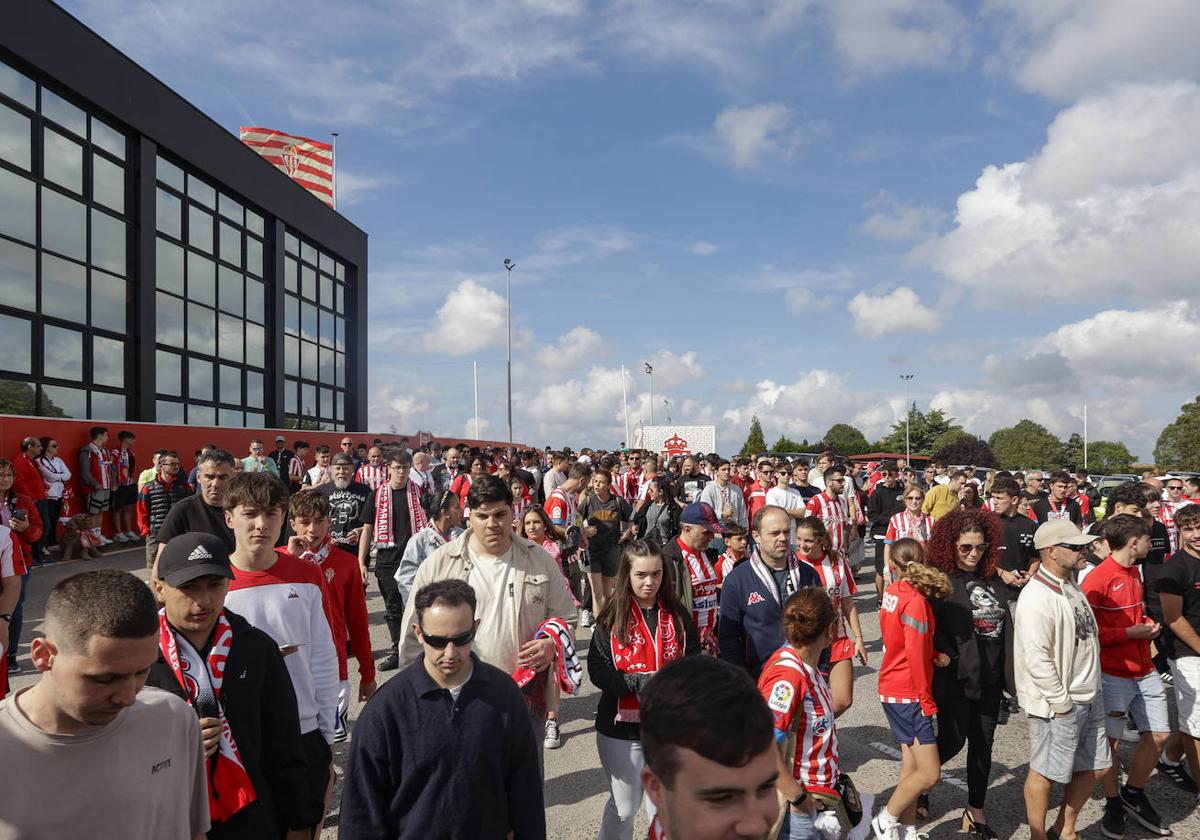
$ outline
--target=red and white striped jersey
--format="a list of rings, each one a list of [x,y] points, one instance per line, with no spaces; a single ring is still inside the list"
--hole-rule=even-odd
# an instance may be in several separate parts
[[[797,734],[792,776],[807,790],[829,795],[836,795],[835,785],[839,776],[838,745],[831,692],[827,683],[817,669],[805,663],[791,646],[785,645],[772,654],[760,676],[757,686],[771,711],[777,737],[789,735],[793,730]]]
[[[821,492],[810,499],[807,504],[807,509],[810,514],[821,519],[829,534],[834,552],[844,552],[847,546],[847,527],[849,523],[845,501],[842,497],[829,498],[825,492]]]
[[[298,456],[293,456],[289,462],[288,471],[288,478],[291,483],[298,484],[302,484],[307,471],[304,461]]]
[[[373,466],[369,463],[365,463],[359,467],[356,473],[355,481],[366,485],[373,490],[377,490],[379,486],[389,481],[390,475],[388,464],[381,464],[378,466]]]
[[[614,479],[614,489],[618,496],[632,503],[636,501],[640,489],[643,470],[640,468],[636,470],[627,469],[617,474]]]
[[[843,555],[826,553],[820,560],[814,561],[801,554],[797,553],[798,558],[816,571],[833,604],[835,614],[834,631],[830,646],[837,651],[841,642],[852,639],[851,630],[842,605],[850,600],[857,592],[857,587],[846,560]]]
[[[915,539],[923,545],[927,543],[930,537],[933,520],[927,513],[909,514],[906,510],[894,515],[889,522],[885,538],[885,544],[891,544],[900,539],[905,538]]]

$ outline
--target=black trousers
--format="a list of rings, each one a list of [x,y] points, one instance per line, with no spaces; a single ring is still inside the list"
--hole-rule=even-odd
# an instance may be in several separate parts
[[[385,619],[389,634],[392,650],[397,651],[404,634],[403,619],[404,603],[398,585],[394,577],[397,567],[377,566],[375,570],[376,579],[385,604]]]
[[[937,743],[940,761],[944,764],[959,753],[965,743],[967,747],[968,805],[983,809],[990,775],[994,737],[1002,695],[1000,686],[982,687],[980,699],[970,700],[962,693],[961,682],[946,680],[934,685],[934,699],[937,705]]]

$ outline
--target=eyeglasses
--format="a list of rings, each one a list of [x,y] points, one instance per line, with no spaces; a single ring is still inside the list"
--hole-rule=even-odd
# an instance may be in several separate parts
[[[475,635],[475,629],[453,636],[440,636],[428,634],[422,627],[421,632],[423,642],[436,649],[445,649],[448,645],[452,643],[457,647],[462,647],[472,642]]]
[[[984,542],[983,543],[959,544],[957,546],[958,553],[963,556],[968,556],[974,553],[984,554],[988,548],[988,543]]]
[[[354,442],[350,441],[342,441],[340,445],[343,446],[352,446]]]
[[[905,497],[905,500],[918,501],[922,501],[924,497],[921,495],[913,495]]]
[[[1182,491],[1183,487],[1182,485],[1167,485],[1166,488],[1168,490],[1178,491]]]

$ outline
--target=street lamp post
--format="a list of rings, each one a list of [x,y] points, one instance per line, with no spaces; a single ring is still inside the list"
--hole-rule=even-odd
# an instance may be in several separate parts
[[[909,400],[909,392],[910,384],[915,375],[912,374],[903,374],[899,376],[905,383],[905,410],[906,432],[906,466],[911,467],[910,423],[911,413],[911,408]]]
[[[653,368],[651,364],[647,362],[644,362],[645,371],[649,377],[650,401],[651,425],[655,425],[654,414],[654,403],[653,380]]]
[[[507,412],[508,440],[511,448],[513,441],[512,388],[512,342],[511,319],[511,272],[517,265],[506,257],[503,262],[506,272],[506,315],[507,337]]]

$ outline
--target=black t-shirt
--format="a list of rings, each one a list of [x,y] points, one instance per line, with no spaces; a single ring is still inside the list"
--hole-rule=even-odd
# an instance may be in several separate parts
[[[1037,517],[1039,523],[1043,523],[1051,519],[1061,519],[1065,517],[1082,529],[1083,521],[1081,509],[1076,501],[1069,499],[1065,500],[1061,503],[1054,502],[1047,496],[1037,496],[1030,504],[1031,509]]]
[[[1166,563],[1156,569],[1154,584],[1157,593],[1175,595],[1182,597],[1182,615],[1194,629],[1200,632],[1200,559],[1185,550],[1179,550]],[[1188,645],[1179,641],[1169,629],[1165,627],[1161,639],[1164,651],[1170,659],[1199,655]]]
[[[791,490],[800,494],[806,503],[811,499],[821,493],[821,489],[811,485],[806,485],[802,486],[793,483],[789,485]]]
[[[209,533],[220,538],[230,552],[235,551],[235,540],[232,530],[226,525],[224,510],[206,504],[201,495],[197,494],[180,501],[171,508],[157,534],[158,541],[165,544],[176,536],[191,532]]]
[[[329,499],[331,511],[330,535],[336,543],[344,541],[346,534],[361,525],[360,518],[368,497],[374,494],[367,485],[352,481],[345,489],[339,489],[330,481],[316,488],[317,491]]]
[[[392,536],[394,544],[392,547],[377,547],[376,562],[377,569],[382,568],[394,569],[398,567],[407,544],[412,534],[411,520],[408,504],[408,491],[407,487],[400,489],[392,489]],[[374,525],[376,510],[376,493],[369,493],[358,523]],[[371,539],[376,539],[374,533]]]
[[[675,496],[682,504],[686,505],[698,500],[701,492],[710,479],[702,474],[698,473],[694,475],[682,476],[675,482]]]
[[[998,564],[1000,568],[1010,572],[1015,571],[1026,572],[1038,556],[1034,546],[1034,537],[1038,524],[1021,514],[999,516],[1003,529],[1003,543],[1000,547]],[[994,585],[1012,599],[1016,598],[1021,590],[1005,583],[997,577]]]
[[[621,533],[621,523],[629,521],[632,516],[632,509],[628,502],[610,491],[608,502],[603,502],[594,494],[589,494],[578,510],[579,516],[598,529],[597,533],[589,539],[589,550],[597,555],[602,555],[615,549]]]

